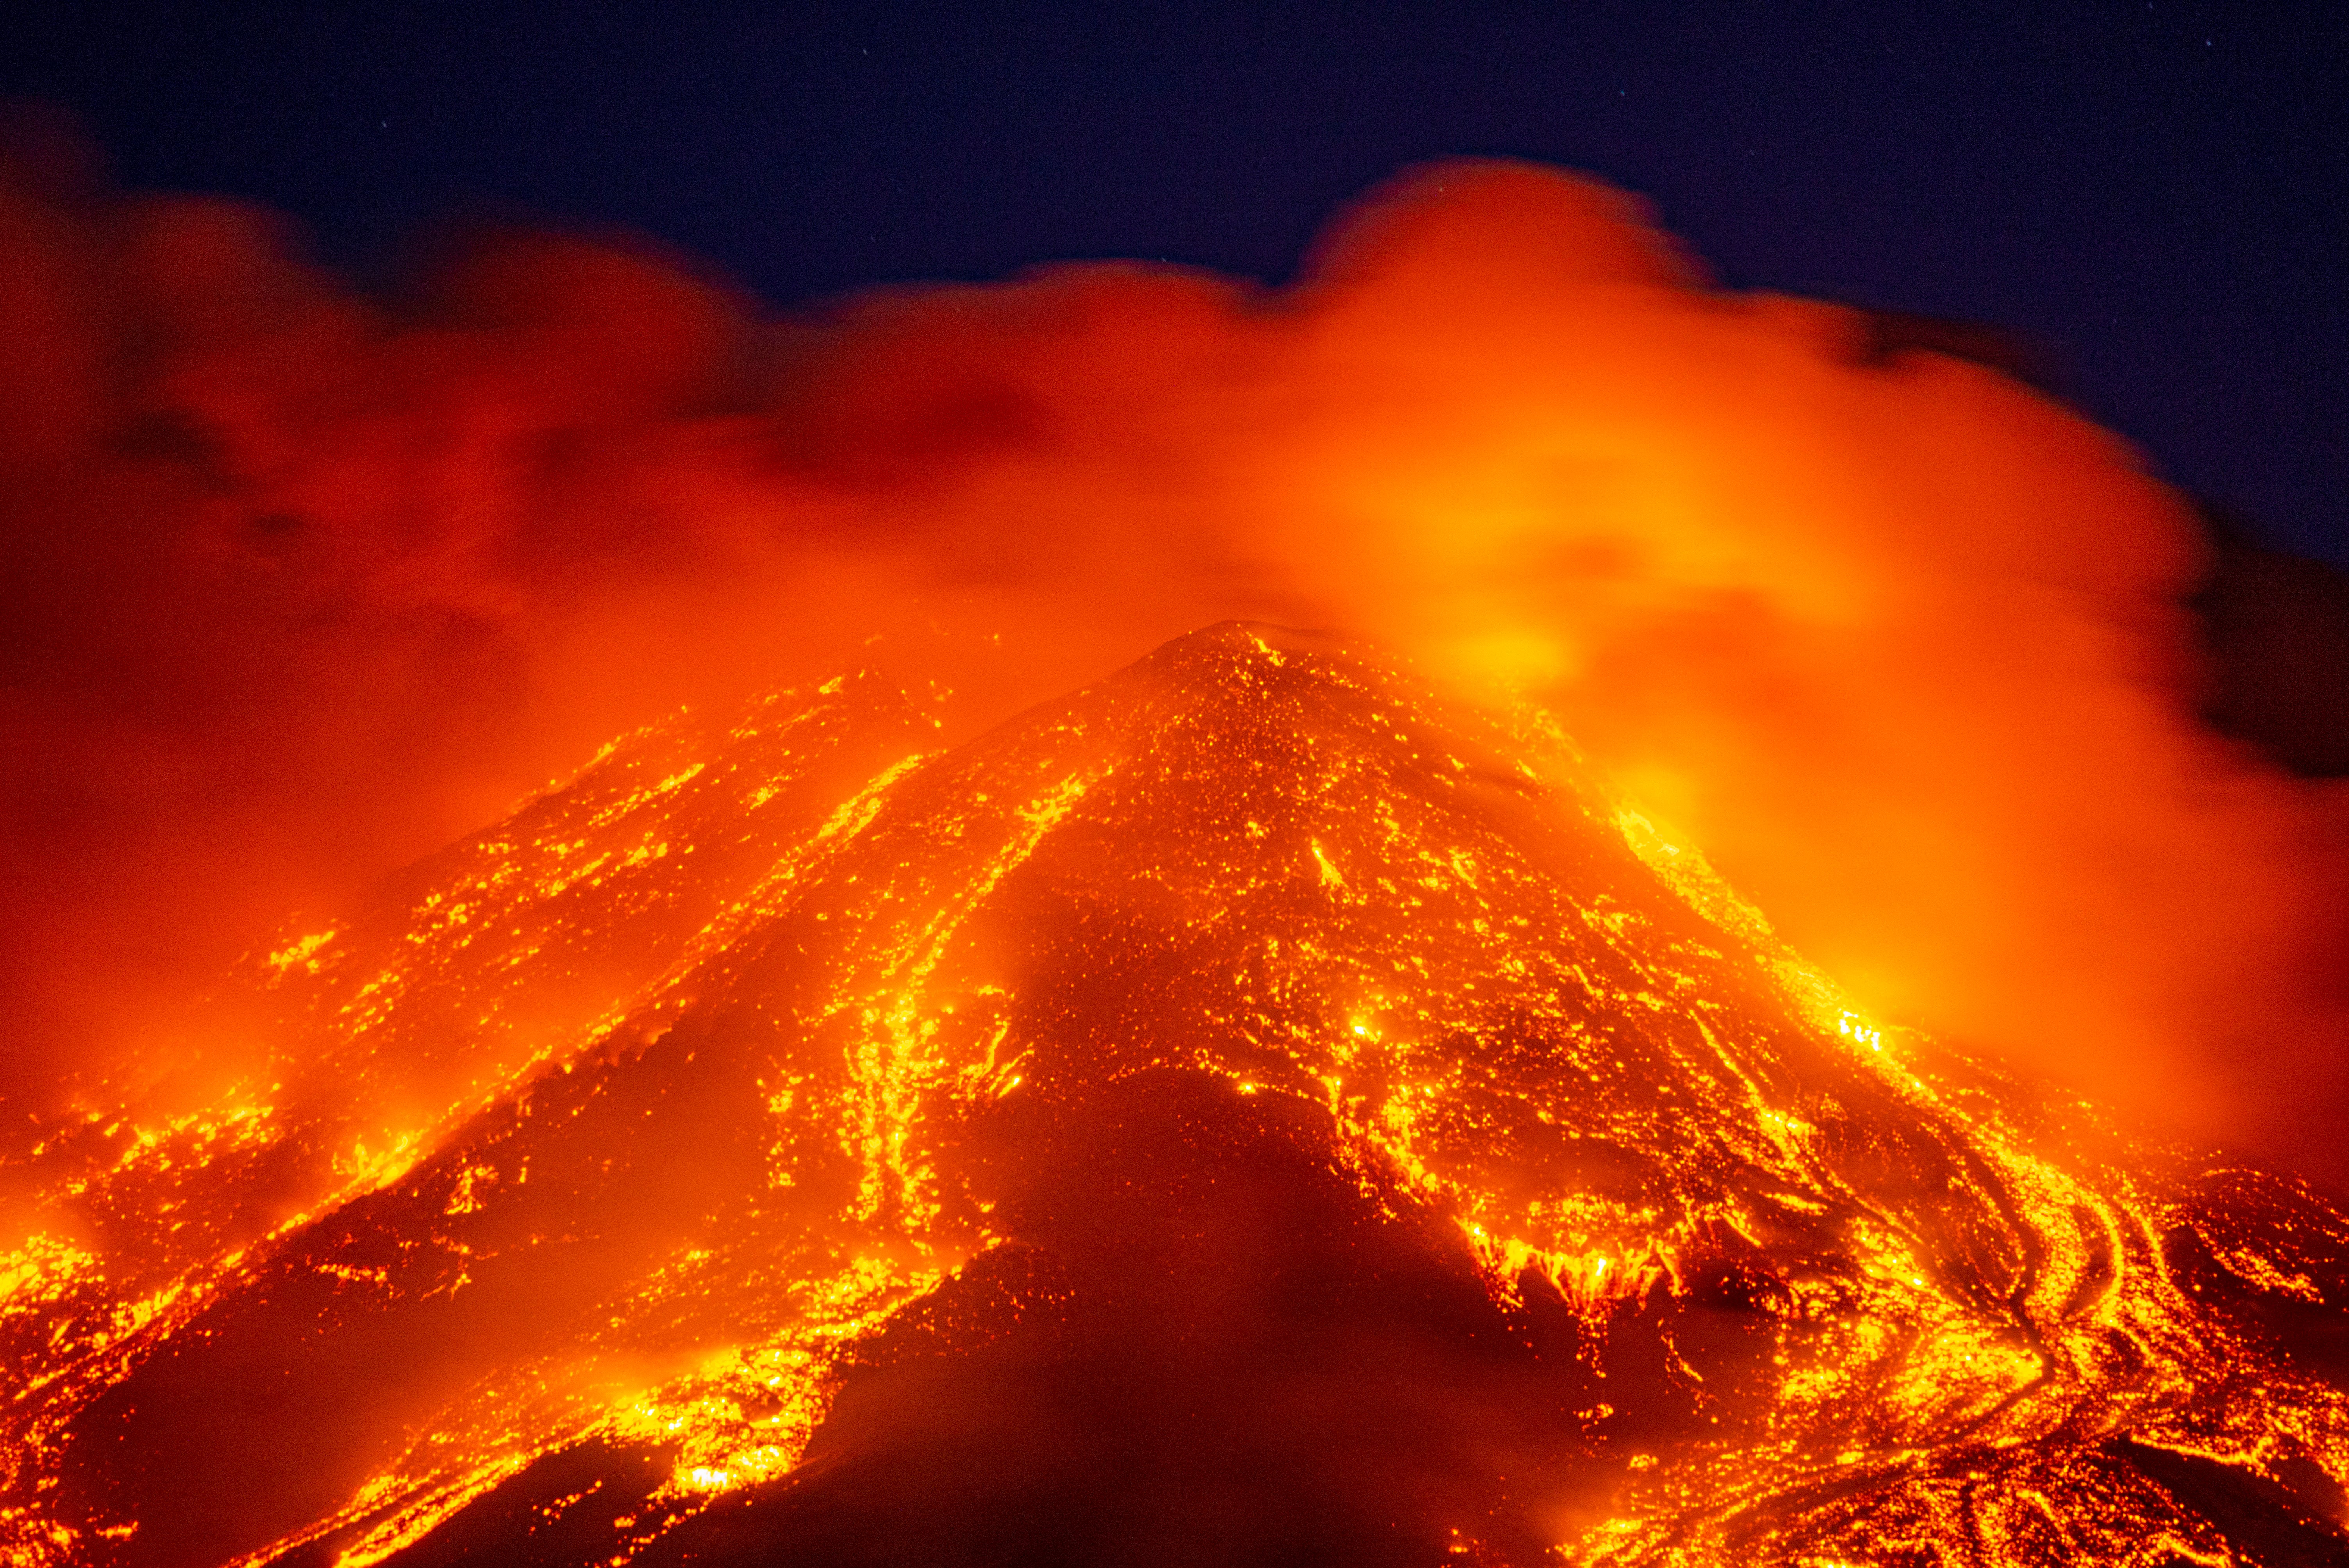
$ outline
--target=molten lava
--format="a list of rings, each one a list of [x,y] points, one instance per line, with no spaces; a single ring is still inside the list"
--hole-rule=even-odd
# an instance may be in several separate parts
[[[871,672],[628,736],[579,774],[333,920],[289,926],[210,1006],[266,1060],[238,1100],[162,1122],[124,1109],[55,1132],[10,1172],[39,1233],[5,1261],[6,1549],[22,1564],[1247,1562],[1666,1563],[2339,1563],[2349,1449],[2349,1218],[2290,1180],[2221,1165],[1865,1013],[1535,710],[1472,705],[1363,645],[1226,623],[968,740],[946,742],[928,707]]]

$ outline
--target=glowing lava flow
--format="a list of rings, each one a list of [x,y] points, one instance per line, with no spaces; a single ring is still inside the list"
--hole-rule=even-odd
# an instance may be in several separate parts
[[[270,1016],[285,1076],[222,1114],[160,1130],[98,1123],[37,1152],[30,1208],[47,1227],[0,1265],[13,1366],[5,1540],[22,1564],[1330,1560],[1718,1563],[2339,1562],[2349,1221],[2282,1178],[2211,1170],[1860,1015],[1682,844],[1598,784],[1538,715],[1504,722],[1456,707],[1362,649],[1266,627],[1222,625],[957,748],[926,752],[926,720],[870,679],[626,741],[574,781],[394,885],[369,913],[289,934],[254,962],[240,1017]]]

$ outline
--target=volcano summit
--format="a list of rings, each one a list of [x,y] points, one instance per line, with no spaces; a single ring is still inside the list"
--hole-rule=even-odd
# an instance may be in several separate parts
[[[169,1121],[113,1113],[51,1130],[6,1169],[33,1234],[5,1264],[7,1549],[23,1564],[1383,1563],[2344,1563],[2349,1221],[2297,1182],[2197,1158],[1862,1016],[1705,865],[1605,788],[1545,725],[1455,705],[1378,653],[1317,635],[1227,623],[948,749],[920,707],[873,675],[628,737],[579,775],[329,924],[287,929],[211,1006],[270,1052],[249,1093]]]

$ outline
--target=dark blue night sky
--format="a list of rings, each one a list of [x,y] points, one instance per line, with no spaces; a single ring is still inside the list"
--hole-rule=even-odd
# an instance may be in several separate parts
[[[2240,511],[2282,547],[2349,563],[2349,308],[2343,288],[2349,224],[2349,5],[2147,3],[1755,6],[1588,4],[1302,6],[493,5],[459,12],[383,5],[19,5],[0,26],[0,88],[77,110],[127,185],[227,191],[297,214],[328,261],[382,277],[425,222],[482,215],[635,228],[706,259],[778,305],[887,280],[992,277],[1040,260],[1133,254],[1281,279],[1335,207],[1409,162],[1454,153],[1517,154],[1590,170],[1643,193],[1731,285],[1782,288],[2000,326],[2039,341],[2066,394],[2142,444],[2164,474]]]

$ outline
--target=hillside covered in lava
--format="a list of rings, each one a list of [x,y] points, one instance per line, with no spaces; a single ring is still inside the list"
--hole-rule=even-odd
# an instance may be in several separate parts
[[[58,1125],[5,1171],[42,1235],[5,1262],[6,1448],[0,1532],[12,1561],[38,1565],[893,1563],[2337,1563],[2349,1437],[2349,1219],[2295,1181],[2215,1158],[1867,1014],[1531,707],[1473,704],[1367,645],[1236,622],[1209,628],[967,740],[940,729],[933,698],[866,671],[623,737],[581,773],[336,913],[288,925],[207,1003],[208,1027],[258,1044],[243,1094],[171,1119],[125,1109]]]

